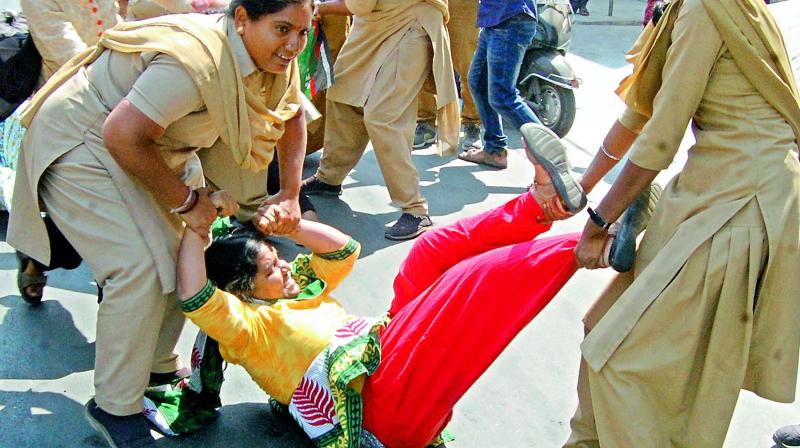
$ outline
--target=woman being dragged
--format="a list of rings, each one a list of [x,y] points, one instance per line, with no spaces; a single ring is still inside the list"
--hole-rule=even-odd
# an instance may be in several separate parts
[[[348,313],[330,294],[351,272],[360,250],[359,242],[328,225],[302,220],[296,232],[282,235],[312,250],[287,263],[260,233],[277,235],[286,214],[276,205],[255,222],[259,232],[240,229],[214,242],[203,255],[204,237],[187,228],[178,254],[178,285],[182,311],[218,343],[223,359],[243,366],[254,380],[291,414],[317,446],[423,446],[442,442],[440,436],[452,414],[454,405],[513,339],[548,303],[578,269],[573,252],[580,236],[576,233],[533,240],[548,229],[552,220],[578,212],[587,202],[581,186],[570,176],[562,146],[529,151],[537,170],[535,187],[501,206],[424,234],[413,246],[394,281],[394,298],[385,317],[359,318]]]

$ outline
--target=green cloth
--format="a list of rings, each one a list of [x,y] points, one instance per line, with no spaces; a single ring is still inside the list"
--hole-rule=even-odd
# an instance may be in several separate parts
[[[148,387],[145,392],[145,409],[143,413],[164,434],[174,436],[194,433],[217,418],[217,409],[221,406],[220,395],[221,387],[224,380],[223,371],[223,360],[216,341],[200,331],[192,351],[192,376],[188,379],[181,379],[172,384]]]

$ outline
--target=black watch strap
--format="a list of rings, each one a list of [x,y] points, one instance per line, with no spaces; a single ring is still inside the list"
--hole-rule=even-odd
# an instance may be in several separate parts
[[[612,224],[606,222],[599,214],[590,207],[587,207],[587,211],[591,219],[596,225],[604,230],[608,230]]]

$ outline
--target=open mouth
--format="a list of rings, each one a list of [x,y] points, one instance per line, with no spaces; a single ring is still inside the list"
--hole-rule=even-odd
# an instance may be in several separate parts
[[[275,53],[275,54],[277,57],[279,59],[283,61],[287,64],[291,62],[294,57],[294,56],[291,57],[285,56],[279,53]]]

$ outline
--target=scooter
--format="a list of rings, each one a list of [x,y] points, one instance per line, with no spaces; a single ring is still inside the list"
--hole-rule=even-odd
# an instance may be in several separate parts
[[[575,74],[565,56],[570,46],[574,13],[568,0],[537,0],[538,16],[537,32],[524,57],[517,83],[522,96],[544,125],[549,128],[560,137],[564,137],[573,125],[576,112],[576,105],[574,91],[582,82]]]

